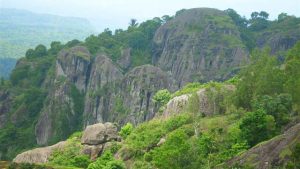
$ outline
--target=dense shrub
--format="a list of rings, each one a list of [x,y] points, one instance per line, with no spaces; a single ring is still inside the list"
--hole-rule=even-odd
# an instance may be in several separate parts
[[[249,112],[242,120],[240,126],[241,134],[242,136],[247,142],[250,146],[253,146],[260,142],[270,138],[273,136],[275,129],[275,121],[273,116],[269,115],[267,115],[265,111],[260,109],[254,112]]]
[[[126,125],[122,127],[119,133],[123,139],[126,139],[128,135],[130,135],[133,129],[133,125],[131,123],[127,123]]]
[[[105,151],[96,161],[90,164],[89,163],[88,169],[124,169],[126,168],[124,163],[121,161],[115,159],[110,151]]]

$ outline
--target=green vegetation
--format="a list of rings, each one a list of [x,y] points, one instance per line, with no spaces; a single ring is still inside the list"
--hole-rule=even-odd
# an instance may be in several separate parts
[[[104,152],[100,158],[99,158],[94,162],[90,164],[89,165],[87,169],[124,169],[126,168],[124,163],[122,161],[114,159],[113,154],[109,151],[105,151],[107,152]]]
[[[154,18],[154,19],[146,21],[140,24],[137,23],[136,20],[129,26],[127,30],[119,29],[115,30],[114,34],[108,29],[104,29],[106,30],[97,36],[92,35],[86,39],[84,44],[89,50],[92,54],[103,53],[107,54],[112,60],[112,61],[117,62],[121,56],[122,50],[130,48],[131,50],[130,54],[131,56],[131,68],[142,65],[146,64],[150,64],[152,59],[151,60],[152,55],[151,50],[152,41],[155,32],[158,28],[164,21],[159,18]],[[124,68],[125,71],[130,68]]]
[[[254,112],[249,112],[242,120],[240,126],[239,125],[242,135],[242,137],[247,141],[248,145],[253,146],[260,142],[268,139],[272,137],[275,129],[275,121],[273,117],[274,116],[268,115],[262,110],[258,110]]]
[[[81,152],[82,145],[81,145],[80,141],[82,134],[83,133],[74,133],[67,141],[67,146],[64,147],[64,149],[60,149],[54,152],[51,156],[49,162],[52,165],[56,165],[70,167],[87,168],[90,163],[92,162],[87,155],[82,155]]]
[[[133,129],[133,125],[131,123],[127,123],[126,125],[122,127],[119,133],[122,138],[125,139],[126,139],[128,135],[130,135]]]
[[[133,168],[213,168],[224,163],[229,159],[260,143],[269,139],[281,133],[283,128],[291,121],[298,118],[298,107],[297,96],[294,92],[299,93],[295,89],[298,78],[299,66],[294,66],[299,57],[290,51],[297,51],[300,47],[300,43],[290,50],[283,67],[274,57],[269,55],[269,50],[255,51],[252,55],[252,61],[250,65],[244,68],[238,76],[224,83],[189,84],[182,89],[174,93],[172,97],[184,94],[191,94],[190,104],[188,106],[187,113],[182,112],[182,114],[164,119],[155,119],[137,126],[126,139],[119,152],[122,158],[131,163]],[[192,99],[194,94],[201,88],[205,88],[209,91],[208,95],[216,104],[223,108],[217,110],[215,114],[211,117],[204,117],[199,114],[197,106],[199,101]],[[282,165],[295,168],[298,150],[296,145],[293,152],[285,155],[289,160]],[[222,93],[221,86],[225,84],[235,84],[237,89],[235,92]],[[217,97],[212,90],[223,95],[222,99]],[[168,92],[161,90],[159,96],[163,96]],[[164,97],[157,97],[157,100],[164,100]],[[289,83],[293,83],[293,88],[286,84]],[[294,62],[288,61],[294,58]],[[225,101],[215,101],[220,99]]]
[[[300,101],[300,43],[296,44],[290,51],[281,53],[284,60],[272,55],[272,49],[254,50],[256,46],[256,41],[263,33],[274,30],[291,29],[299,24],[299,19],[282,13],[276,21],[269,21],[267,12],[253,12],[250,21],[240,16],[231,8],[225,11],[230,17],[223,18],[210,16],[209,21],[215,24],[219,23],[223,29],[232,28],[234,23],[238,26],[243,42],[226,33],[218,38],[216,33],[211,34],[212,43],[221,38],[230,46],[247,47],[251,53],[251,63],[242,69],[238,75],[226,82],[192,83],[188,84],[178,91],[171,93],[166,89],[160,90],[154,95],[153,100],[158,107],[162,107],[172,98],[186,94],[190,97],[186,108],[177,115],[163,118],[158,117],[134,127],[130,122],[122,127],[119,133],[123,139],[121,143],[110,150],[104,152],[96,161],[92,161],[86,156],[81,154],[80,133],[76,133],[68,139],[66,148],[53,153],[49,162],[49,166],[58,166],[62,168],[117,169],[126,168],[125,164],[135,169],[152,168],[175,169],[212,168],[224,165],[227,161],[252,147],[281,133],[289,125],[299,121]],[[57,41],[52,42],[49,49],[43,45],[39,45],[32,49],[27,50],[25,57],[21,59],[8,80],[0,79],[0,91],[8,92],[10,108],[7,113],[8,117],[4,127],[0,129],[0,153],[2,159],[12,159],[17,153],[36,146],[35,134],[35,128],[38,118],[45,103],[50,102],[46,97],[50,90],[48,85],[53,79],[55,71],[55,62],[59,51],[79,45],[87,47],[91,54],[92,58],[82,53],[77,53],[77,57],[89,60],[94,58],[98,54],[107,54],[113,62],[121,67],[124,73],[137,66],[151,63],[153,52],[152,39],[159,26],[172,18],[165,15],[162,19],[156,18],[138,24],[136,20],[132,19],[127,30],[118,29],[113,33],[108,29],[98,35],[92,35],[83,42],[76,40],[63,44]],[[71,111],[67,105],[62,105],[61,110],[55,110],[58,115],[51,120],[57,122],[53,128],[56,132],[49,142],[56,142],[81,129],[83,119],[84,103],[84,93],[63,76],[55,78],[61,84],[66,84],[65,91],[74,105]],[[299,159],[299,144],[292,149],[284,153],[287,168],[297,168]],[[119,113],[120,118],[127,117],[129,110],[124,105],[123,98],[117,96],[114,102],[114,111]],[[89,93],[96,97],[105,96],[116,87],[108,84],[97,91]],[[125,67],[120,63],[122,54],[124,49],[130,49],[130,65]],[[207,99],[202,103],[197,93],[201,89],[205,90]],[[198,109],[203,105],[211,112],[206,114]],[[189,27],[190,33],[203,27]],[[24,166],[14,166],[21,168],[35,167],[25,163]],[[213,49],[214,43],[207,47]],[[185,10],[181,10],[175,15],[178,15]],[[233,90],[223,90],[227,87]],[[206,56],[208,60],[211,53]]]
[[[171,99],[171,95],[169,91],[166,89],[162,89],[164,90],[159,90],[153,97],[153,101],[161,106],[166,104]]]

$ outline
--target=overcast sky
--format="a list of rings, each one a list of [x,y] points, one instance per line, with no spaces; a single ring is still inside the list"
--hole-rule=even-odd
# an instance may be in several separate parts
[[[242,15],[248,17],[252,11],[267,11],[272,19],[276,18],[279,13],[283,12],[300,17],[300,0],[0,0],[0,7],[9,8],[26,9],[34,12],[43,13],[55,14],[57,15],[83,17],[89,19],[99,30],[108,27],[112,29],[119,28],[126,28],[130,19],[135,17],[139,22],[158,16],[162,16],[166,14],[170,15],[174,15],[176,11],[183,9],[203,7],[208,7],[217,8],[222,10],[232,8]]]

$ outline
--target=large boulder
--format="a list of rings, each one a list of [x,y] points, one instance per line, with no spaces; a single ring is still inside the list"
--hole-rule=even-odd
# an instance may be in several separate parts
[[[289,129],[285,132],[283,134],[271,139],[271,140],[261,143],[256,146],[232,159],[227,163],[229,166],[242,165],[249,165],[254,168],[264,169],[275,168],[281,168],[285,163],[286,162],[290,160],[291,149],[292,150],[296,144],[300,142],[300,122]]]
[[[47,163],[51,155],[55,150],[62,149],[66,146],[66,144],[65,140],[54,145],[46,147],[40,148],[38,148],[24,152],[18,155],[14,158],[13,162],[20,163]]]
[[[206,116],[211,116],[219,113],[223,113],[222,105],[220,104],[225,100],[224,96],[230,92],[234,91],[235,90],[235,86],[231,85],[223,85],[225,86],[217,87],[211,87],[199,89],[196,93],[197,96],[196,101],[193,106],[196,106],[198,111],[199,112]],[[163,117],[166,118],[172,115],[182,113],[187,109],[187,107],[192,95],[190,94],[186,94],[179,96],[175,97],[169,101],[166,105],[164,110],[162,114]]]
[[[113,124],[112,123],[108,123],[102,124],[103,123],[99,123],[97,124],[91,125],[86,128],[81,139],[81,143],[85,145],[99,145],[107,142],[120,140],[120,138],[118,135],[117,127]]]

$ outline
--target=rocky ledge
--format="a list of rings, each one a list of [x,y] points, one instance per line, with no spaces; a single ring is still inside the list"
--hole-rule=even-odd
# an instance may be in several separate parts
[[[82,154],[88,155],[92,160],[94,160],[102,154],[103,150],[111,146],[113,141],[121,141],[121,137],[118,135],[118,131],[116,126],[113,124],[108,122],[104,124],[100,123],[88,126],[86,128],[81,138],[81,143],[82,147],[81,150]],[[54,145],[46,147],[38,148],[24,152],[16,156],[16,157],[13,161],[17,163],[45,163],[49,162],[49,158],[51,157],[52,153],[58,150],[63,150],[67,145],[67,141],[63,141]]]

